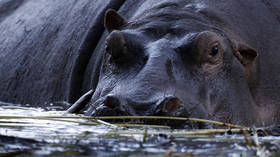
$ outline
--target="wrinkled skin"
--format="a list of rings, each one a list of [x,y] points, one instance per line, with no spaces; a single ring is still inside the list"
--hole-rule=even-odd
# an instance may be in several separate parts
[[[75,102],[81,95],[91,89],[93,90],[82,97],[73,106],[71,112],[78,112],[93,116],[126,115],[144,115],[177,116],[203,118],[244,125],[267,125],[279,123],[280,81],[279,69],[280,49],[280,2],[276,0],[251,0],[245,2],[241,0],[227,1],[216,0],[192,1],[178,0],[172,1],[142,0],[137,1],[131,0],[93,1],[85,0],[81,1],[67,0],[56,1],[32,0],[5,0],[0,2],[0,17],[0,73],[0,100],[13,103],[28,103],[32,105],[41,105],[61,101]],[[105,12],[109,7],[118,10],[119,14],[112,10]]]
[[[86,113],[93,116],[112,115],[149,115],[172,116],[190,116],[227,122],[247,124],[253,124],[255,117],[255,105],[249,89],[244,70],[245,66],[234,56],[235,52],[241,55],[227,36],[215,28],[200,26],[202,29],[194,30],[190,30],[194,26],[179,28],[175,28],[171,25],[168,31],[155,34],[149,29],[159,29],[151,24],[142,24],[133,27],[134,23],[128,24],[118,30],[118,28],[110,29],[115,25],[108,22],[106,28],[111,31],[106,40],[106,46],[104,60],[100,76],[100,80],[94,95],[91,101],[93,107]],[[248,56],[248,62],[253,62],[257,54],[248,47],[243,53],[244,58]],[[107,20],[111,22],[117,18],[109,14],[114,14],[113,11],[107,11]],[[163,19],[161,15],[156,15],[159,17],[151,18],[155,21]],[[189,22],[185,19],[176,22],[183,24]],[[164,22],[157,25],[164,25],[167,23]],[[144,20],[151,17],[147,16]],[[162,8],[166,10],[170,8]]]
[[[258,81],[257,74],[259,70],[257,65],[259,53],[236,34],[217,21],[213,22],[214,17],[201,17],[204,11],[210,11],[205,15],[217,13],[211,10],[205,10],[203,3],[193,3],[180,1],[172,3],[159,3],[140,11],[128,23],[125,18],[110,9],[105,16],[105,26],[109,33],[105,39],[103,63],[97,88],[89,104],[90,108],[86,111],[87,115],[95,116],[126,115],[149,115],[195,117],[245,125],[258,125],[269,123],[268,119],[275,119],[279,110],[276,105],[275,111],[270,118],[266,119],[262,117],[262,108],[258,106],[254,98],[255,87]]]

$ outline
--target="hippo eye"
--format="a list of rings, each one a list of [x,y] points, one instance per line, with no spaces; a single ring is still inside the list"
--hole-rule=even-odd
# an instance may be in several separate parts
[[[218,44],[215,44],[211,49],[210,55],[215,56],[217,53],[218,55],[219,49],[219,48]]]

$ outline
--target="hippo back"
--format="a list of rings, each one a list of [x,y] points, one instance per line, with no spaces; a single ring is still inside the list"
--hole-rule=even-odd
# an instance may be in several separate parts
[[[84,0],[80,1],[72,0],[62,0],[58,1],[54,0],[5,0],[0,2],[0,96],[0,100],[15,103],[27,103],[35,105],[42,105],[50,102],[67,100],[79,92],[83,74],[89,59],[104,29],[103,24],[103,20],[104,12],[109,8],[113,8],[118,9],[123,2],[122,0],[113,1],[93,0]],[[98,64],[98,57],[93,61]],[[75,94],[71,94],[70,89],[74,91]],[[98,74],[93,80],[98,78]],[[90,85],[86,86],[89,90]]]

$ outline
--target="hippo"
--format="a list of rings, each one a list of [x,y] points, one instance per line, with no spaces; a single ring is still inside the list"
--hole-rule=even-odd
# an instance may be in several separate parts
[[[106,5],[98,1],[94,2],[86,1],[81,2],[77,5],[72,1],[62,1],[60,10],[50,9],[44,14],[41,19],[51,23],[37,22],[47,24],[40,28],[23,23],[33,18],[20,17],[17,15],[37,3],[31,0],[11,7],[16,11],[10,11],[7,16],[3,16],[0,27],[1,38],[5,44],[1,44],[1,73],[0,100],[16,103],[40,104],[63,100],[74,104],[68,111],[74,113],[83,113],[89,116],[170,116],[191,117],[208,119],[249,126],[264,126],[279,123],[280,117],[280,89],[279,61],[280,39],[280,3],[276,0],[251,0],[246,2],[239,0],[222,1],[214,0],[195,1],[175,0],[108,1]],[[6,40],[10,31],[3,30],[14,23],[25,26]],[[16,36],[23,32],[27,39],[21,38],[15,41]],[[68,15],[66,24],[60,21],[63,16]],[[51,1],[42,3],[51,3],[45,6],[51,7],[57,2]],[[74,8],[68,11],[64,4],[68,4]],[[85,22],[90,17],[95,21],[90,24]],[[56,12],[60,13],[57,18],[51,18]],[[78,102],[73,103],[82,95]]]
[[[103,22],[105,11],[110,8],[118,10],[124,1],[122,0],[113,0],[104,2],[103,0],[84,0],[80,1],[74,0],[9,0],[1,0],[0,5],[0,32],[1,36],[0,43],[0,101],[18,104],[30,104],[30,106],[39,106],[43,107],[47,106],[51,103],[62,102],[72,102],[82,95],[83,92],[95,87],[98,80],[98,71],[101,59],[101,53],[97,54],[93,53],[104,31]],[[92,55],[93,58],[91,62],[92,66],[87,66]],[[84,81],[86,86],[82,86]],[[84,75],[88,77],[83,78]]]

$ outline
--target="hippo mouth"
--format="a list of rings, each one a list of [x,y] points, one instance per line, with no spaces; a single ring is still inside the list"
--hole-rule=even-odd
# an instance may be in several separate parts
[[[112,96],[107,96],[106,98],[102,98],[96,101],[92,106],[93,110],[87,112],[88,116],[96,117],[113,116],[155,116],[178,117],[186,117],[184,118],[191,117],[189,113],[185,108],[182,102],[178,98],[171,96],[166,97],[154,102],[132,102],[118,99]],[[172,127],[181,128],[186,128],[186,127],[190,128],[190,125],[193,129],[194,124],[189,122],[185,122],[173,120],[151,119],[139,120],[135,119],[131,120],[123,119],[116,119],[112,120],[106,120],[112,122],[132,122],[157,125],[167,125]],[[202,124],[198,124],[199,126]]]
[[[98,117],[102,117],[111,116],[112,119],[106,121],[115,123],[121,122],[125,122],[140,123],[156,125],[167,125],[174,128],[211,128],[214,126],[210,125],[206,125],[202,123],[198,122],[185,121],[160,119],[154,118],[149,119],[149,117],[140,120],[140,119],[127,118],[127,116],[136,116],[173,117],[181,117],[188,118],[193,117],[201,118],[197,113],[198,104],[186,104],[182,102],[179,98],[172,96],[165,96],[162,98],[157,99],[157,101],[145,102],[138,102],[132,101],[111,95],[100,97],[93,103],[89,102],[93,97],[93,90],[91,90],[85,94],[75,103],[70,107],[67,111],[71,113],[85,113],[86,116]],[[193,107],[186,107],[191,106]]]
[[[106,99],[102,98],[98,100],[92,105],[91,106],[95,109],[91,112],[90,116],[95,116],[93,117],[100,116],[172,116],[181,115],[183,111],[185,113],[186,113],[181,102],[178,98],[174,97],[166,97],[154,102],[134,102],[117,98],[113,96],[107,96]]]

